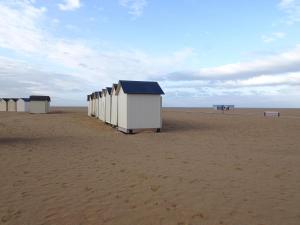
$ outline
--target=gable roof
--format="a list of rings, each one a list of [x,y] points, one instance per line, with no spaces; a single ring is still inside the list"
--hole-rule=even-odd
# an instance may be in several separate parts
[[[29,100],[30,98],[30,101],[51,101],[50,97],[48,96],[30,96]]]
[[[26,102],[29,102],[31,100],[28,98],[20,98],[22,99]]]
[[[112,88],[110,87],[106,87],[106,89],[109,95],[111,95]]]
[[[19,99],[17,98],[9,98],[5,101],[10,101],[11,100],[15,102]]]
[[[26,102],[29,102],[31,100],[28,98],[18,98],[17,101],[22,100]]]
[[[125,94],[146,94],[159,95],[164,94],[164,93],[159,84],[157,83],[159,82],[145,81],[136,81],[120,80],[118,84],[117,95],[121,86]]]

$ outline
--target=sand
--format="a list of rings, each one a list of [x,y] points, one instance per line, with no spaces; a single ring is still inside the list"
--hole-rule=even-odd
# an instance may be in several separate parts
[[[88,224],[135,225],[157,225],[162,224],[173,225],[296,225],[300,224],[300,110],[281,109],[282,118],[264,118],[262,109],[238,110],[222,114],[211,109],[165,109],[163,113],[164,123],[162,133],[145,132],[132,135],[125,135],[95,119],[87,117],[85,108],[56,108],[50,115],[32,115],[25,113],[0,113],[0,224],[22,225],[49,224],[71,225]]]

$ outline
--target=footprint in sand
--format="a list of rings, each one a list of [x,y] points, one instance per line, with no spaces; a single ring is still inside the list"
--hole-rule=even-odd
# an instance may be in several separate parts
[[[197,180],[199,179],[194,179],[192,180],[188,183],[192,184],[199,181]]]
[[[155,192],[159,190],[160,189],[160,185],[151,185],[150,188],[153,192]]]
[[[204,215],[201,213],[197,213],[193,215],[192,214],[192,219],[199,218],[204,219]]]

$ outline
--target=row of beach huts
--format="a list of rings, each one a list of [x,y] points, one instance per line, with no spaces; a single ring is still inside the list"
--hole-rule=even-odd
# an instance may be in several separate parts
[[[31,96],[28,98],[0,98],[0,111],[5,112],[21,112],[40,113],[48,113],[50,109],[50,102],[51,100],[49,96]]]
[[[112,126],[125,133],[131,133],[141,129],[154,129],[158,132],[160,132],[162,125],[162,115],[161,111],[162,107],[162,96],[164,93],[160,86],[157,82],[147,81],[134,81],[120,80],[117,84],[113,84],[112,87],[107,87],[99,91],[94,92],[87,96],[88,106],[88,116],[94,117]]]

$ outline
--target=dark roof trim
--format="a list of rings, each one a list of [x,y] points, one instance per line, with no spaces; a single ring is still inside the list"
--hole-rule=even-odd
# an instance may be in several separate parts
[[[30,98],[30,101],[46,101],[50,102],[51,100],[49,96],[30,96],[29,100]]]

